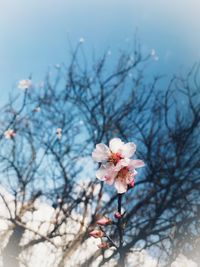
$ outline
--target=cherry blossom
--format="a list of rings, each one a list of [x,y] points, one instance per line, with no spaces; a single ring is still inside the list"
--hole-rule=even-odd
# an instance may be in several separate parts
[[[32,81],[29,79],[25,79],[20,81],[19,80],[18,87],[20,89],[25,90],[31,87],[32,85]]]
[[[9,129],[4,132],[4,137],[7,139],[13,139],[11,138],[15,137],[16,134],[14,130],[13,129]]]
[[[121,159],[125,158],[129,158],[132,157],[136,150],[136,146],[135,144],[130,142],[125,144],[126,143],[122,142],[120,138],[112,138],[109,143],[109,147],[102,143],[96,145],[96,147],[93,152],[92,155],[92,156],[95,161],[100,163],[107,162],[113,163],[115,166]]]
[[[114,184],[115,188],[116,188],[118,193],[121,194],[125,193],[129,188],[134,187],[134,178],[137,173],[136,169],[144,166],[144,162],[142,160],[130,159],[134,154],[136,150],[136,145],[131,142],[125,143],[119,138],[112,138],[109,143],[109,147],[103,143],[97,144],[92,154],[93,159],[97,162],[101,164],[99,168],[96,173],[96,177],[100,180],[105,182],[110,185]]]
[[[119,161],[116,165],[108,163],[109,164],[102,164],[96,173],[96,176],[99,180],[104,181],[111,186],[114,182],[114,185],[117,190],[119,194],[125,193],[128,189],[128,187],[133,187],[134,185],[134,177],[135,177],[137,173],[136,168],[139,168],[144,166],[144,162],[141,160],[134,160],[126,158],[124,158]]]

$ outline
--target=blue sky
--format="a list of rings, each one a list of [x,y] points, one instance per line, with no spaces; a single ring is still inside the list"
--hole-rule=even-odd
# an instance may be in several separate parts
[[[80,37],[84,37],[85,41],[84,45],[88,56],[95,50],[97,54],[101,53],[107,49],[114,51],[125,49],[133,39],[134,34],[137,28],[140,39],[144,51],[150,51],[153,47],[157,52],[160,60],[155,63],[154,71],[170,74],[191,66],[192,64],[200,59],[200,0],[102,0],[10,0],[0,0],[0,89],[1,97],[0,104],[4,103],[10,90],[15,86],[18,80],[26,78],[32,73],[34,82],[38,82],[42,80],[46,72],[54,65],[68,60],[68,37],[75,46]],[[111,56],[116,56],[115,51]]]

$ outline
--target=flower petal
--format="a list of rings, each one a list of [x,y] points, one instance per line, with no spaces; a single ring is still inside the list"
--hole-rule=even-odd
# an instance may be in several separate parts
[[[134,179],[130,182],[129,187],[132,188],[133,188],[135,184],[135,180]]]
[[[125,178],[126,180],[126,184],[129,184],[133,181],[134,177],[134,173],[128,173]]]
[[[130,164],[131,166],[131,167],[135,168],[139,168],[145,166],[145,163],[141,160],[131,160]]]
[[[96,177],[100,180],[104,181],[105,180],[105,176],[108,171],[108,168],[110,168],[105,165],[101,165],[100,167],[96,172]]]
[[[96,175],[97,178],[102,181],[105,181],[107,184],[112,185],[116,176],[117,176],[117,172],[115,170],[114,166],[111,164],[102,164],[104,165],[100,165],[102,166],[97,170]]]
[[[121,153],[124,145],[124,141],[123,143],[120,138],[114,138],[110,140],[109,145],[110,150],[114,153]]]
[[[127,167],[130,165],[130,162],[133,161],[127,158],[123,158],[125,159],[121,159],[117,164],[115,167],[116,172],[117,171],[120,171],[122,168]]]
[[[92,153],[92,158],[97,162],[102,162],[108,160],[109,157],[111,153],[109,149],[105,144],[101,143],[99,144],[97,144],[96,147]]]
[[[106,175],[105,178],[105,182],[110,185],[112,185],[114,182],[115,178],[117,174],[118,173],[113,172],[115,173],[111,173],[110,175]]]
[[[126,192],[127,190],[127,186],[126,181],[122,180],[124,179],[117,178],[115,181],[115,188],[116,188],[118,193],[121,194]]]
[[[122,153],[122,156],[126,158],[129,158],[133,156],[136,150],[136,145],[134,143],[130,142],[123,145]]]

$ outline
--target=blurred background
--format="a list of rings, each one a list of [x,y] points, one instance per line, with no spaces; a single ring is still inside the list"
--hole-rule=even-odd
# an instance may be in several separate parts
[[[112,0],[108,1],[77,0],[73,1],[67,0],[58,0],[60,1],[48,0],[41,1],[9,0],[8,1],[0,0],[0,7],[0,76],[1,104],[7,97],[7,92],[21,79],[28,77],[31,73],[35,81],[43,80],[45,74],[54,64],[60,64],[69,60],[69,39],[73,47],[82,36],[85,40],[85,50],[86,56],[91,57],[93,53],[99,54],[107,50],[112,52],[111,58],[115,58],[120,50],[130,47],[134,41],[135,33],[140,40],[143,51],[148,52],[155,49],[159,59],[149,71],[169,75],[190,67],[199,60],[200,56],[199,14],[200,4],[198,0],[172,1],[163,0],[137,1],[133,0],[117,1]]]

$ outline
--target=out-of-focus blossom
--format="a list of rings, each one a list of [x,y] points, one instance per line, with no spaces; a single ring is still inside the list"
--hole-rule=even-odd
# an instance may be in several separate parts
[[[122,142],[120,138],[112,138],[109,143],[109,147],[102,143],[96,145],[96,147],[93,152],[92,155],[93,159],[97,162],[105,162],[107,161],[114,164],[115,166],[121,159],[125,158],[129,158],[132,157],[136,150],[136,145],[133,143],[126,143]]]
[[[34,111],[36,112],[40,112],[41,110],[41,108],[39,106],[35,108]]]
[[[100,230],[94,230],[90,232],[89,235],[95,238],[102,238],[104,236],[104,232]]]
[[[10,139],[14,138],[16,134],[14,130],[13,129],[9,129],[4,132],[4,136],[6,139]]]
[[[118,219],[122,218],[122,214],[118,212],[117,211],[114,215],[116,219]]]
[[[60,139],[62,138],[62,129],[61,128],[57,128],[56,130],[57,138]]]
[[[103,242],[97,246],[102,249],[106,249],[110,247],[110,244],[106,242]]]
[[[108,225],[112,224],[112,220],[110,218],[106,217],[102,217],[101,219],[97,220],[96,224],[97,222],[97,224],[102,226],[107,225]]]
[[[29,89],[32,85],[32,81],[29,79],[23,79],[25,80],[20,80],[18,84],[18,88],[24,90]]]
[[[156,53],[155,49],[152,49],[151,51],[151,55],[152,57],[156,55]]]
[[[60,69],[61,68],[60,64],[56,64],[55,67],[56,69]]]
[[[59,198],[58,196],[57,201],[60,205],[63,201],[64,200],[60,197]]]
[[[190,260],[182,254],[179,254],[175,261],[171,264],[171,267],[198,267],[197,263],[193,262],[195,261]]]
[[[155,49],[152,49],[150,54],[152,58],[156,61],[160,60],[159,59],[159,58],[157,54]]]
[[[85,40],[82,36],[79,40],[79,43],[84,43],[85,41]]]

